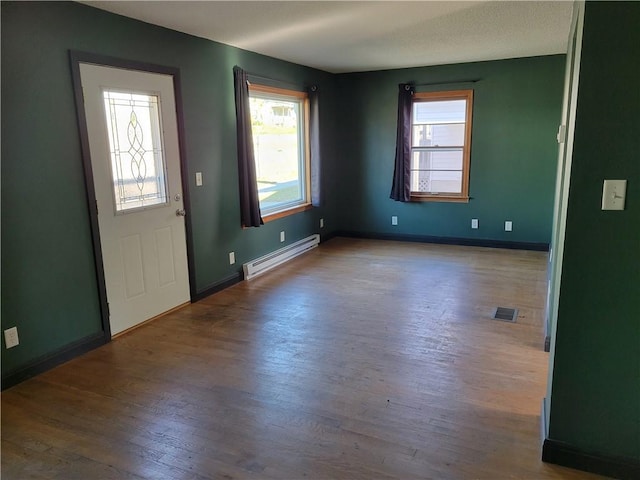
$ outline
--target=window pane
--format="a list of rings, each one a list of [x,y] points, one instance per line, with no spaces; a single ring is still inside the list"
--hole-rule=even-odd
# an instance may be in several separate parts
[[[423,170],[411,171],[411,191],[425,193],[451,193],[459,194],[462,190],[462,171],[445,171]]]
[[[412,153],[411,191],[425,193],[461,193],[462,187],[463,150],[459,148],[457,149],[435,150],[414,150]]]
[[[112,177],[116,212],[121,212],[137,208],[168,203],[165,170],[165,161],[162,146],[161,127],[157,96],[110,91],[103,91],[109,140]]]
[[[459,123],[465,123],[466,107],[466,100],[429,101],[416,101],[413,105],[413,124],[419,124]]]
[[[303,141],[301,137],[303,130],[301,101],[267,98],[260,96],[252,96],[250,100],[257,180],[261,210],[268,213],[269,210],[276,210],[286,205],[303,201],[305,194],[303,180],[305,176],[302,149]]]
[[[412,153],[412,170],[463,170],[463,153],[462,149],[448,149],[446,150],[438,150],[434,151],[414,150]]]
[[[413,146],[464,146],[465,123],[451,123],[449,124],[425,124],[413,126]]]

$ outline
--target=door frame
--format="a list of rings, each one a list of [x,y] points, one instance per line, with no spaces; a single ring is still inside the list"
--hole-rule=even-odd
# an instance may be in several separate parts
[[[172,77],[175,101],[183,203],[186,211],[185,222],[185,228],[190,299],[192,302],[196,294],[195,285],[195,268],[190,200],[189,181],[184,136],[183,105],[181,93],[181,83],[180,70],[177,68],[80,51],[69,50],[74,95],[77,117],[87,202],[88,207],[100,306],[102,328],[105,342],[111,341],[111,333],[109,307],[108,303],[98,220],[98,214],[93,175],[86,118],[84,108],[84,100],[80,72],[80,63],[130,70],[168,75]]]
[[[576,0],[573,5],[572,22],[568,41],[562,121],[558,136],[559,144],[559,152],[554,209],[551,249],[548,266],[547,304],[545,310],[545,344],[549,344],[549,363],[547,379],[547,392],[542,404],[543,408],[541,415],[544,438],[549,438],[549,431],[557,325],[565,239],[569,192],[570,186],[578,95],[583,35],[585,4],[585,0]]]

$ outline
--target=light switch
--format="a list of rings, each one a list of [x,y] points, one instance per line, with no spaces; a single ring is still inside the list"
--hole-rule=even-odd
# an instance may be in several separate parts
[[[203,185],[203,181],[202,172],[196,172],[195,177],[196,186],[201,186]]]
[[[471,228],[474,229],[478,229],[478,219],[472,219],[471,222]]]
[[[513,228],[512,221],[505,221],[505,231],[510,232],[514,229]]]
[[[602,200],[602,210],[624,210],[626,193],[626,188],[627,180],[604,180]]]

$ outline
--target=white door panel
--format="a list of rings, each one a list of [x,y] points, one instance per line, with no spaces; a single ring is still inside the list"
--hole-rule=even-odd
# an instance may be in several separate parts
[[[190,300],[184,217],[175,213],[183,208],[177,123],[172,76],[86,64],[81,64],[80,68],[98,214],[98,219],[112,335],[121,332]],[[117,100],[105,100],[105,90],[108,96]]]

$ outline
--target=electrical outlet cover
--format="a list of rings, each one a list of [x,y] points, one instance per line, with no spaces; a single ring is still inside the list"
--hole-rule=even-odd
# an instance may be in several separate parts
[[[6,348],[8,349],[19,345],[19,339],[18,334],[17,327],[11,327],[11,328],[4,330],[5,342]]]

